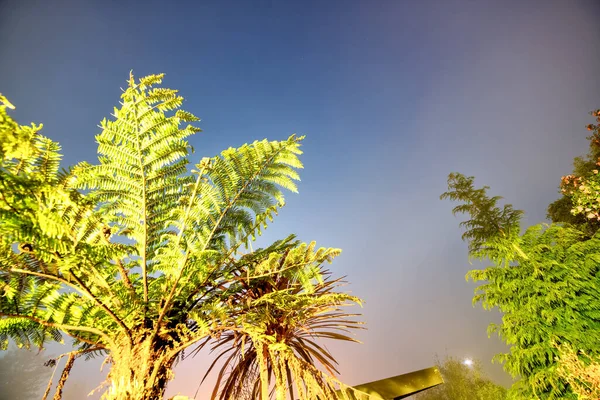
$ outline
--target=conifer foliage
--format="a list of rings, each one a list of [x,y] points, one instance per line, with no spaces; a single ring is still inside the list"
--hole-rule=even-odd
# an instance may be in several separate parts
[[[496,333],[510,348],[509,353],[497,355],[496,359],[504,363],[505,370],[518,380],[510,391],[514,399],[577,399],[576,395],[559,367],[560,349],[566,346],[577,350],[595,360],[600,356],[600,238],[598,233],[591,237],[570,225],[534,225],[521,234],[521,211],[515,210],[509,205],[498,207],[499,197],[489,197],[487,187],[475,189],[474,178],[452,173],[448,180],[448,191],[441,196],[460,203],[453,211],[467,214],[470,219],[462,223],[467,232],[462,236],[469,242],[470,255],[477,260],[493,262],[491,267],[469,271],[466,278],[482,284],[475,290],[474,303],[480,303],[486,309],[496,308],[503,313],[502,324],[489,326],[489,334]]]
[[[69,355],[70,365],[84,356],[105,356],[110,368],[103,399],[161,399],[175,363],[204,346],[229,347],[233,352],[225,367],[237,371],[226,380],[222,369],[214,396],[227,399],[248,388],[263,400],[275,395],[279,400],[295,393],[300,398],[333,398],[333,390],[341,384],[333,377],[335,360],[314,338],[353,340],[348,330],[359,326],[341,307],[361,301],[339,290],[340,283],[322,267],[341,252],[334,248],[317,248],[315,243],[302,243],[291,236],[264,249],[248,250],[249,244],[271,222],[285,202],[282,190],[297,191],[301,138],[294,135],[283,141],[257,141],[202,160],[189,169],[191,149],[188,139],[199,131],[196,116],[180,109],[183,99],[176,90],[160,87],[163,74],[135,79],[132,74],[111,119],[102,120],[98,137],[98,164],[81,163],[67,170],[60,170],[60,145],[40,134],[41,125],[20,126],[6,112],[13,107],[3,96],[0,100],[0,346],[5,348],[10,338],[19,345],[43,347],[45,342],[71,338],[76,349]]]

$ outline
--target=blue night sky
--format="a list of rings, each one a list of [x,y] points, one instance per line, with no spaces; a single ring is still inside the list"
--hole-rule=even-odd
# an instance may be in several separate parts
[[[600,107],[599,2],[593,0],[433,1],[272,1],[46,1],[0,1],[0,90],[17,108],[14,115],[20,123],[43,122],[44,134],[62,143],[66,164],[95,160],[97,124],[112,111],[131,68],[137,76],[166,72],[165,86],[179,89],[186,99],[185,108],[202,118],[203,132],[191,140],[196,152],[192,161],[256,139],[286,139],[291,133],[306,134],[300,195],[288,195],[287,206],[265,236],[268,241],[295,232],[302,239],[345,250],[331,268],[352,283],[346,288],[367,301],[362,311],[369,330],[357,334],[363,344],[330,344],[340,363],[341,380],[353,385],[431,366],[435,354],[480,358],[493,378],[508,385],[510,378],[489,360],[504,347],[497,338],[487,339],[486,324],[499,320],[499,314],[471,307],[473,284],[464,281],[469,268],[466,245],[460,239],[459,219],[452,216],[450,203],[438,200],[451,170],[472,175],[527,213],[529,223],[543,221],[547,204],[558,196],[559,177],[570,172],[573,157],[587,151],[585,125],[591,122],[588,111]],[[203,357],[181,363],[167,392],[193,395],[209,359]],[[99,362],[80,363],[71,377],[89,390],[100,384]]]

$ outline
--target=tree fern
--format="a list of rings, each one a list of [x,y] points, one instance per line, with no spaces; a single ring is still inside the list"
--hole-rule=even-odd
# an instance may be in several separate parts
[[[192,149],[187,139],[201,130],[195,125],[199,118],[180,109],[183,99],[176,90],[159,87],[164,75],[152,75],[136,80],[132,74],[111,119],[101,120],[98,141],[98,164],[84,163],[60,171],[60,145],[40,135],[41,125],[19,126],[5,112],[13,106],[0,96],[0,135],[2,139],[0,173],[0,345],[5,347],[10,338],[22,346],[43,346],[48,340],[62,341],[64,336],[70,336],[76,349],[69,356],[69,367],[81,356],[105,355],[111,364],[105,399],[159,399],[172,375],[172,366],[189,346],[200,347],[214,339],[217,344],[230,334],[241,335],[268,347],[269,357],[260,361],[263,374],[277,372],[278,394],[294,381],[303,388],[307,398],[331,392],[336,384],[333,357],[309,337],[293,339],[266,328],[282,313],[290,314],[283,326],[291,330],[308,323],[320,338],[348,340],[352,337],[335,331],[358,326],[337,308],[360,301],[356,298],[334,290],[337,280],[330,280],[321,265],[339,255],[339,251],[301,243],[290,237],[261,250],[244,252],[284,205],[283,190],[297,191],[301,138],[294,135],[283,141],[258,141],[224,151],[219,156],[202,158],[192,169],[188,167]],[[284,382],[281,372],[284,364],[296,371]],[[69,376],[66,369],[60,384]]]

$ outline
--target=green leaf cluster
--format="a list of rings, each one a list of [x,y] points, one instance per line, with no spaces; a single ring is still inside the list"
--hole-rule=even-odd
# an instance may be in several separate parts
[[[502,324],[489,326],[489,334],[496,333],[511,348],[508,353],[498,355],[496,359],[504,364],[505,370],[519,380],[510,391],[518,399],[561,399],[576,398],[557,369],[558,346],[567,345],[585,352],[591,356],[600,356],[598,344],[600,337],[600,238],[597,234],[590,238],[583,232],[568,225],[534,225],[520,235],[522,212],[508,206],[498,207],[498,197],[489,197],[485,188],[475,190],[473,178],[451,173],[448,181],[449,191],[441,196],[463,203],[455,208],[455,212],[467,213],[470,218],[463,226],[467,229],[464,238],[470,242],[470,255],[477,260],[491,260],[494,264],[486,269],[469,271],[467,278],[482,284],[475,290],[474,303],[480,303],[486,309],[496,308],[503,313]]]

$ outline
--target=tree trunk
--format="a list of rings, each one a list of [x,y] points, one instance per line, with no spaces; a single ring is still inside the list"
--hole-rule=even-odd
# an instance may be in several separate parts
[[[260,371],[261,389],[261,400],[269,400],[269,379],[267,359],[268,359],[268,348],[266,344],[261,344],[261,349],[257,350],[257,355],[258,355]]]
[[[57,385],[56,391],[53,400],[60,400],[62,397],[62,391],[65,383],[68,377],[75,360],[76,354],[72,352],[69,356],[65,366]]]
[[[159,340],[152,343],[145,341],[139,341],[131,347],[126,345],[111,353],[112,365],[108,377],[110,386],[102,399],[109,400],[162,400],[168,381],[173,378],[172,368],[175,357],[168,358],[167,354],[172,348]]]

